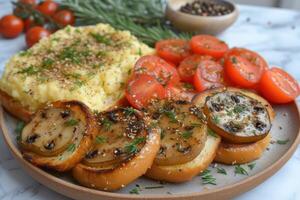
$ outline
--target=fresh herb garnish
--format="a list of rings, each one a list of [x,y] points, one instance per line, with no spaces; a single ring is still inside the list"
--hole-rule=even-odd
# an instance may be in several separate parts
[[[139,187],[138,187],[136,187],[132,189],[128,192],[131,194],[141,194],[139,193],[140,189]]]
[[[244,112],[246,108],[245,107],[245,106],[240,105],[236,105],[233,110],[234,113],[240,113]]]
[[[27,50],[28,51],[21,51],[19,54],[19,56],[24,57],[22,56],[27,56],[31,55],[31,52]]]
[[[183,86],[184,88],[189,89],[194,89],[194,86],[192,84],[188,83],[184,83]]]
[[[287,140],[277,140],[276,143],[282,145],[287,144],[289,141],[289,139],[285,139]]]
[[[162,129],[160,135],[160,139],[163,139],[165,136],[165,130]]]
[[[74,126],[78,124],[79,123],[78,120],[74,119],[70,119],[64,123],[66,124],[64,125],[69,126]]]
[[[106,118],[104,118],[101,123],[106,131],[110,130],[113,123],[113,122]]]
[[[235,172],[234,170],[235,174],[249,175],[247,171],[241,166],[240,165],[236,165],[235,168]]]
[[[184,139],[188,139],[192,136],[193,132],[194,131],[188,130],[184,131],[183,131],[181,135]]]
[[[74,152],[76,148],[76,145],[73,143],[69,145],[67,149],[68,152]]]
[[[160,185],[156,186],[146,186],[143,188],[148,189],[153,189],[164,188],[164,186],[163,185]]]
[[[124,108],[125,114],[125,115],[129,116],[134,114],[135,113],[135,109],[134,109],[130,107],[126,107],[128,108]]]
[[[231,60],[233,64],[237,64],[237,58],[235,57],[231,57]]]
[[[64,60],[69,60],[71,63],[78,64],[82,61],[81,60],[79,53],[74,48],[70,47],[67,47],[62,50],[62,51],[59,55],[59,59]]]
[[[220,167],[215,168],[217,169],[217,173],[218,173],[222,174],[227,175],[227,173],[225,169]]]
[[[212,120],[215,124],[219,124],[220,122],[220,118],[218,116],[214,116],[213,115]]]
[[[138,148],[137,145],[142,143],[146,141],[146,138],[144,137],[138,137],[140,138],[135,138],[132,142],[125,146],[125,151],[130,154],[136,153],[138,152]]]
[[[16,126],[15,131],[16,135],[17,133],[16,139],[18,142],[21,141],[21,135],[22,131],[24,128],[26,124],[24,123],[26,122],[20,121],[19,121]]]
[[[169,118],[171,123],[176,123],[177,121],[175,112],[171,110],[163,110],[162,113],[163,113]]]
[[[54,60],[50,58],[46,58],[46,59],[42,61],[41,67],[45,69],[47,69],[51,68],[54,63]]]
[[[216,178],[215,178],[211,175],[211,171],[207,169],[200,174],[202,181],[203,184],[206,184],[217,185],[216,182]]]
[[[32,65],[30,65],[30,66],[19,71],[16,73],[31,75],[37,74],[37,73],[41,71]]]
[[[141,48],[139,48],[138,53],[139,56],[142,56],[142,52]]]
[[[102,43],[108,45],[112,44],[111,43],[111,41],[106,37],[97,33],[90,33],[90,34],[98,43]]]
[[[96,143],[98,144],[102,144],[107,142],[107,137],[103,136],[96,136]]]
[[[256,163],[251,163],[247,165],[250,170],[253,170],[254,166],[255,168]]]
[[[216,138],[218,137],[216,133],[212,130],[209,128],[207,129],[208,135],[209,135]]]

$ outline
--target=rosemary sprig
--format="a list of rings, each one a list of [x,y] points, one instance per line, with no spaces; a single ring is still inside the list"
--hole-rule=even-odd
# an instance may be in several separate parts
[[[234,170],[235,174],[248,175],[249,175],[247,171],[241,166],[240,165],[236,165],[235,168],[235,172]]]
[[[218,173],[222,174],[227,175],[227,173],[225,169],[220,167],[217,167],[217,173]]]
[[[207,169],[200,174],[202,181],[203,184],[206,184],[217,185],[216,181],[216,177],[215,179],[211,174],[211,171]]]

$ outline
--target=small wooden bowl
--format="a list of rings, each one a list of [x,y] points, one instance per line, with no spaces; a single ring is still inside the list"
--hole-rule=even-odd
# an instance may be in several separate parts
[[[239,13],[237,7],[233,4],[229,2],[221,0],[215,0],[221,4],[226,5],[232,8],[232,12],[228,14],[220,16],[201,16],[184,13],[179,11],[180,7],[187,3],[191,3],[195,0],[168,0],[167,2],[166,15],[167,19],[179,30],[187,32],[192,32],[204,34],[208,34],[215,35],[220,33],[226,29],[235,22],[238,17]]]

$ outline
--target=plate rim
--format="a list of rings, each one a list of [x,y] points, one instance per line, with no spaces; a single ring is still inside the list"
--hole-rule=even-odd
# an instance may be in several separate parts
[[[10,133],[6,125],[4,118],[4,110],[2,105],[0,103],[0,125],[2,132],[3,137],[6,144],[16,160],[18,161],[26,172],[37,181],[41,183],[45,186],[65,196],[73,198],[75,197],[70,195],[73,192],[62,193],[66,191],[58,189],[60,185],[67,188],[72,191],[79,191],[83,192],[88,195],[95,195],[99,197],[105,197],[111,199],[121,199],[125,200],[134,199],[178,199],[182,198],[186,199],[190,199],[202,197],[203,198],[216,199],[219,197],[225,198],[229,198],[233,197],[250,190],[260,184],[279,170],[291,157],[296,150],[300,142],[300,124],[299,126],[297,135],[295,139],[291,145],[284,154],[284,155],[268,167],[261,171],[245,179],[230,185],[218,188],[205,190],[198,192],[194,192],[187,194],[176,194],[172,195],[168,194],[156,194],[158,195],[148,194],[135,195],[129,194],[122,194],[111,192],[107,192],[93,189],[85,187],[75,183],[71,183],[57,177],[33,165],[24,159],[19,149],[15,146],[10,138]],[[296,108],[297,114],[300,120],[300,107],[296,100],[292,103]],[[48,185],[44,184],[43,178],[52,183]],[[41,178],[36,176],[43,176]]]

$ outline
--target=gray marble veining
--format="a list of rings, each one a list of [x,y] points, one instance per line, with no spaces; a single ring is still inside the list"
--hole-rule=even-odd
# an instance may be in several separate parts
[[[299,62],[300,54],[300,13],[294,11],[246,6],[239,6],[240,12],[240,16],[237,22],[225,32],[218,36],[228,42],[231,47],[236,46],[246,47],[257,51],[264,56],[271,66],[279,66],[283,68],[295,77],[300,83],[300,66]],[[68,198],[48,189],[35,181],[27,174],[23,171],[17,162],[12,157],[1,135],[0,138],[0,200],[36,200],[34,199],[64,200]],[[284,167],[262,184],[250,191],[236,198],[238,200],[263,200],[267,199],[278,200],[300,200],[300,146],[297,151]],[[25,48],[24,36],[11,40],[6,40],[0,37],[0,73],[2,73],[5,63],[10,56]],[[11,6],[9,0],[0,0],[0,16],[5,14],[11,12]]]

